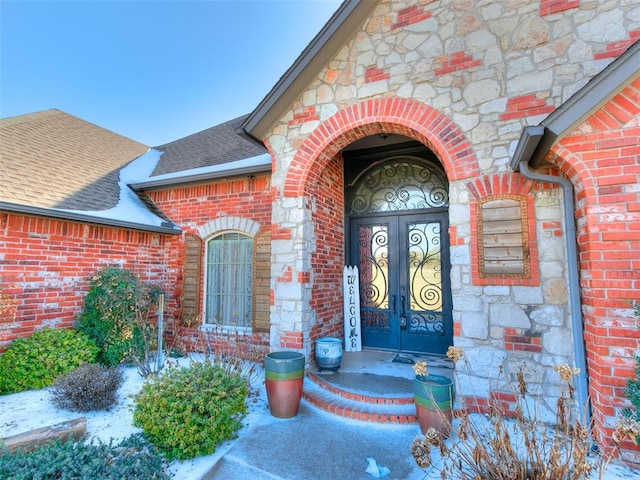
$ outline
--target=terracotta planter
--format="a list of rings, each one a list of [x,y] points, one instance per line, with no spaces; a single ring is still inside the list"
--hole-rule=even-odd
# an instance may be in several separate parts
[[[429,428],[433,428],[443,436],[448,437],[450,433],[450,426],[453,415],[454,391],[453,381],[449,378],[437,375],[416,375],[414,378],[414,398],[418,420],[423,436]]]
[[[265,380],[267,397],[271,414],[275,417],[280,418],[288,418],[297,416],[303,389],[305,358],[303,354],[291,351],[270,352],[265,359]]]

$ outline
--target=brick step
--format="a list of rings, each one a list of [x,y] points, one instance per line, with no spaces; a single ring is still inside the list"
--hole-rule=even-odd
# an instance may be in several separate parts
[[[340,388],[325,381],[309,371],[306,376],[304,383],[303,398],[313,405],[327,412],[347,418],[369,422],[399,424],[412,424],[417,422],[415,407],[412,396],[374,396]]]

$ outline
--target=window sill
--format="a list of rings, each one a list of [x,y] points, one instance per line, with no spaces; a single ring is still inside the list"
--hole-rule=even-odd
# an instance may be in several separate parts
[[[201,331],[208,333],[233,334],[243,336],[247,336],[252,334],[252,330],[251,327],[239,327],[230,325],[210,324],[203,324],[199,327]]]

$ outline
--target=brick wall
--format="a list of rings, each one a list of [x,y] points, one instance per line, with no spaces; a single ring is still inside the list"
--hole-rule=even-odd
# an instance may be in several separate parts
[[[344,262],[344,222],[343,218],[344,206],[344,182],[341,156],[337,156],[331,160],[322,173],[318,182],[313,188],[316,201],[313,217],[315,226],[316,250],[312,257],[313,285],[311,307],[316,312],[316,325],[312,328],[310,338],[315,347],[315,339],[327,336],[343,338],[343,321],[342,282]]]
[[[225,216],[251,219],[260,224],[261,228],[271,228],[271,191],[269,176],[262,175],[255,177],[245,177],[203,184],[149,192],[149,195],[159,208],[186,233],[198,235],[198,228],[214,220]],[[198,327],[201,322],[201,315],[194,325],[185,325],[180,322],[180,297],[183,278],[184,250],[184,236],[179,236],[168,240],[166,247],[166,256],[169,269],[176,272],[176,294],[174,299],[166,304],[166,310],[169,340],[191,350],[206,351],[211,348],[225,348],[232,345],[243,345],[248,353],[255,350],[262,352],[269,350],[269,333],[255,333],[240,340],[237,336],[228,336],[227,340],[215,335],[202,335]],[[204,285],[205,268],[201,268],[200,284]],[[202,314],[203,308],[202,303],[198,311]],[[204,256],[204,242],[202,254]]]
[[[16,338],[30,335],[35,330],[45,326],[70,328],[82,308],[90,277],[101,267],[115,265],[133,270],[141,279],[158,284],[165,290],[165,317],[170,342],[180,341],[183,346],[201,351],[212,345],[220,345],[218,339],[201,335],[197,327],[180,325],[180,298],[182,290],[184,255],[184,236],[156,234],[21,215],[2,213],[0,217],[0,231],[4,232],[0,244],[0,283],[4,295],[13,308],[0,311],[0,351]],[[259,176],[151,192],[150,196],[165,213],[187,233],[197,233],[197,228],[213,219],[228,215],[251,219],[270,229],[271,220],[271,197],[269,176]],[[248,342],[267,350],[269,343],[268,333],[255,333]]]
[[[115,265],[131,269],[142,279],[162,286],[167,292],[168,299],[173,297],[177,278],[175,271],[166,267],[165,246],[170,236],[92,225],[0,212],[0,229],[3,233],[0,243],[0,284],[6,297],[14,306],[13,310],[0,312],[0,350],[4,349],[14,338],[29,336],[33,331],[44,327],[67,328],[72,326],[76,316],[82,309],[84,297],[87,291],[89,278],[102,267]]]
[[[590,391],[597,430],[602,438],[609,438],[621,409],[626,403],[624,388],[628,379],[634,375],[635,361],[634,354],[640,351],[640,331],[629,302],[640,302],[640,175],[640,128],[637,123],[640,110],[640,80],[636,80],[614,98],[571,135],[554,148],[555,162],[565,169],[565,175],[576,180],[579,262],[581,274],[583,313],[589,372]],[[640,465],[640,453],[629,444],[626,458]]]

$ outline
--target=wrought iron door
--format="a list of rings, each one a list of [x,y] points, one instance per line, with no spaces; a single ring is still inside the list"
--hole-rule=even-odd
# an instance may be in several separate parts
[[[370,347],[443,354],[452,343],[452,326],[449,275],[449,255],[446,237],[448,230],[446,213],[428,213],[351,219],[351,251],[353,263],[359,266],[360,278],[360,293],[363,345]]]

